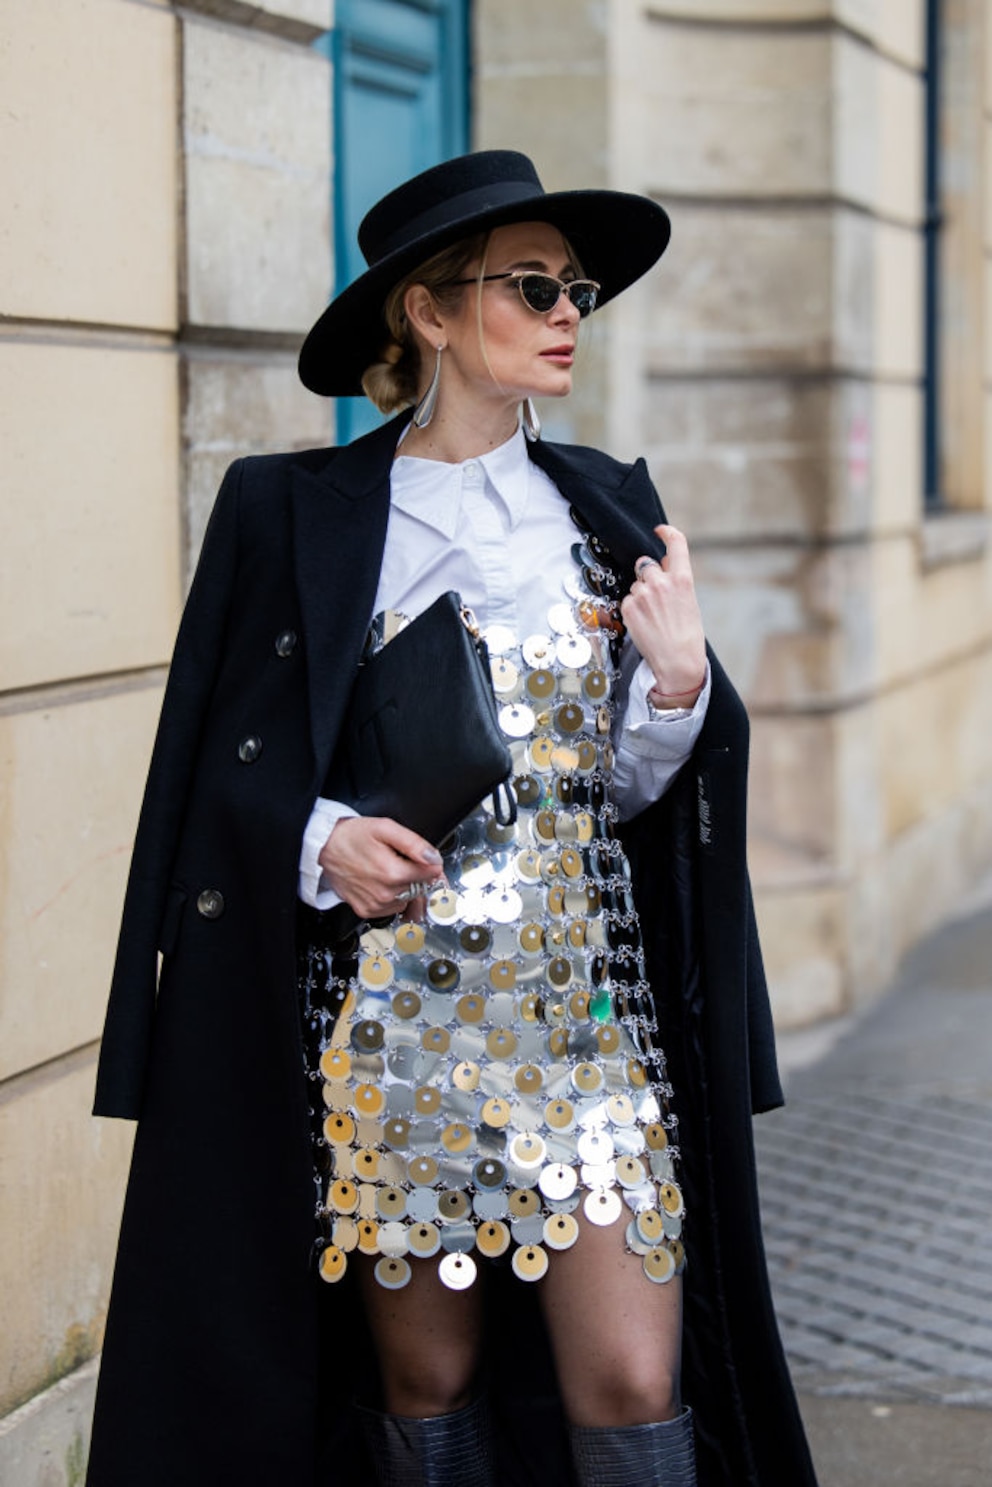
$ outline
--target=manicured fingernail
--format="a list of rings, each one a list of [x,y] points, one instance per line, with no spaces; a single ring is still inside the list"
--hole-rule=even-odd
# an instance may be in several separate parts
[[[443,859],[439,853],[432,848],[427,848],[422,855],[422,859],[426,862],[433,864],[440,865]]]

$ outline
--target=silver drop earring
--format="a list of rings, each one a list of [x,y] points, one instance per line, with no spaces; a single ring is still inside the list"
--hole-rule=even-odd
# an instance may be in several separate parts
[[[540,438],[541,430],[541,421],[531,398],[527,397],[524,401],[522,407],[522,422],[526,438],[531,442],[535,442]]]
[[[424,428],[429,425],[436,409],[439,387],[441,360],[443,345],[439,345],[436,350],[436,362],[433,377],[425,393],[416,406],[412,418],[413,423],[419,428]]]

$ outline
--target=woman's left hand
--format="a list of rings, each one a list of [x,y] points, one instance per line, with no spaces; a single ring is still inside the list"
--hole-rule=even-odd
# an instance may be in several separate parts
[[[655,681],[650,700],[661,706],[693,707],[705,679],[706,659],[704,631],[696,595],[686,539],[679,529],[665,523],[653,529],[666,545],[666,555],[660,562],[645,555],[634,565],[638,576],[621,604],[622,617],[635,646],[652,671]]]

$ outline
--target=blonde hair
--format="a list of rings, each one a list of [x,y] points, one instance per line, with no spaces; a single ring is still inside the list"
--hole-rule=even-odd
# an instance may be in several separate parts
[[[388,336],[376,359],[366,370],[361,379],[363,391],[382,413],[389,414],[416,403],[422,374],[420,350],[406,315],[404,300],[408,289],[414,285],[423,285],[442,309],[454,309],[465,286],[456,284],[475,259],[479,259],[484,268],[488,234],[477,234],[440,251],[402,279],[390,292],[383,307],[383,316]]]

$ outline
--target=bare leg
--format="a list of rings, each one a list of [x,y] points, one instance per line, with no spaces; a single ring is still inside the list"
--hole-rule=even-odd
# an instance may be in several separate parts
[[[425,1418],[449,1414],[464,1407],[469,1401],[478,1360],[482,1325],[481,1277],[465,1291],[454,1292],[442,1284],[433,1261],[412,1259],[410,1281],[402,1290],[390,1291],[378,1285],[373,1274],[374,1262],[358,1256],[363,1299],[382,1374],[385,1410],[390,1414],[415,1418]]]
[[[678,1277],[658,1286],[644,1276],[641,1258],[625,1251],[625,1227],[630,1215],[626,1214],[609,1228],[592,1225],[579,1214],[580,1234],[573,1248],[553,1255],[542,1287],[541,1302],[551,1342],[566,1414],[572,1425],[595,1427],[640,1425],[673,1419],[680,1411],[679,1379],[681,1356],[681,1283]]]

